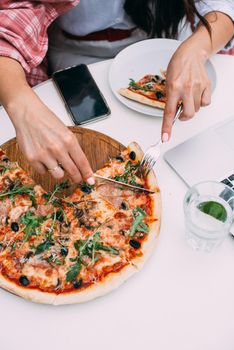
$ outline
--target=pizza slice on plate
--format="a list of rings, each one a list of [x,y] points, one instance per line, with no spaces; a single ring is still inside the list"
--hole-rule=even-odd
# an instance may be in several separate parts
[[[166,85],[165,72],[161,72],[164,74],[164,77],[158,75],[154,75],[150,74],[146,75],[141,79],[137,81],[130,79],[129,86],[126,88],[122,88],[118,91],[121,95],[137,102],[151,106],[163,109],[165,108],[166,100]]]

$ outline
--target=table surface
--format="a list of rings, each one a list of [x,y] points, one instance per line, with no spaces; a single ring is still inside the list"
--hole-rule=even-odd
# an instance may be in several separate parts
[[[89,350],[93,349],[112,350],[122,349],[197,350],[234,350],[234,334],[233,330],[234,318],[234,279],[233,275],[234,259],[234,240],[230,237],[215,251],[210,254],[193,251],[185,242],[182,203],[187,187],[162,158],[158,161],[157,176],[162,193],[163,207],[162,225],[156,249],[143,269],[118,289],[107,295],[88,303],[57,307],[36,304],[12,295],[4,290],[0,290],[0,345],[1,350],[32,349],[82,349]],[[161,119],[136,113],[121,104],[113,95],[108,84],[108,71],[112,61],[106,61],[89,66],[112,111],[110,118],[89,125],[88,127],[105,133],[126,145],[133,140],[139,142],[143,149],[158,139],[160,133]],[[203,109],[190,121],[177,123],[174,128],[172,141],[163,147],[163,151],[181,142],[218,121],[222,121],[233,114],[234,68],[234,57],[217,55],[211,59],[217,74],[217,86],[210,106]],[[73,124],[51,80],[34,88],[41,98],[68,126]],[[0,108],[0,143],[4,142],[16,134],[3,108]]]

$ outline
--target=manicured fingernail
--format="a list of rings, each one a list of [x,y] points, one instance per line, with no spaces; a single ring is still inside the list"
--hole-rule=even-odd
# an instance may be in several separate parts
[[[169,140],[169,136],[168,133],[163,133],[162,136],[162,142],[167,142]]]
[[[86,181],[89,185],[94,185],[95,183],[95,179],[93,177],[89,177]]]

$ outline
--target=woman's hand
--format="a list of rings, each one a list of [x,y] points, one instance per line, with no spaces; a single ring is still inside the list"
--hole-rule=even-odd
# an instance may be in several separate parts
[[[49,170],[52,176],[57,179],[61,179],[64,175],[65,171],[75,184],[83,180],[90,184],[94,184],[93,172],[76,138],[70,130],[57,118],[55,114],[44,105],[36,95],[32,92],[28,98],[26,103],[22,106],[22,99],[20,99],[22,108],[10,108],[8,112],[15,126],[17,140],[22,151],[31,164],[40,174],[44,174]]]
[[[193,117],[195,113],[199,110],[201,106],[206,106],[210,104],[211,100],[211,84],[205,69],[205,63],[207,58],[208,58],[204,51],[194,44],[188,40],[181,44],[172,57],[167,70],[167,83],[166,87],[167,91],[167,102],[164,114],[162,129],[162,140],[165,142],[169,140],[173,121],[176,111],[178,103],[182,100],[183,102],[183,112],[180,118],[182,120],[187,120]]]

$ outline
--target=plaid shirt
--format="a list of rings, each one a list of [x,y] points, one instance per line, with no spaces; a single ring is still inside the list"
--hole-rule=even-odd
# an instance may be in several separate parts
[[[22,1],[16,1],[0,0],[0,56],[10,57],[20,62],[26,73],[27,79],[30,85],[32,86],[48,78],[46,72],[46,66],[43,61],[48,48],[48,43],[47,28],[58,16],[67,11],[78,4],[80,0],[69,0],[65,1],[59,0]]]
[[[48,78],[46,71],[45,58],[48,47],[48,41],[47,30],[49,25],[61,14],[76,6],[79,2],[79,0],[46,0],[34,1],[0,0],[0,56],[10,57],[20,62],[26,73],[27,79],[30,85],[32,86]],[[234,54],[234,47],[229,51],[224,52],[226,53]]]

